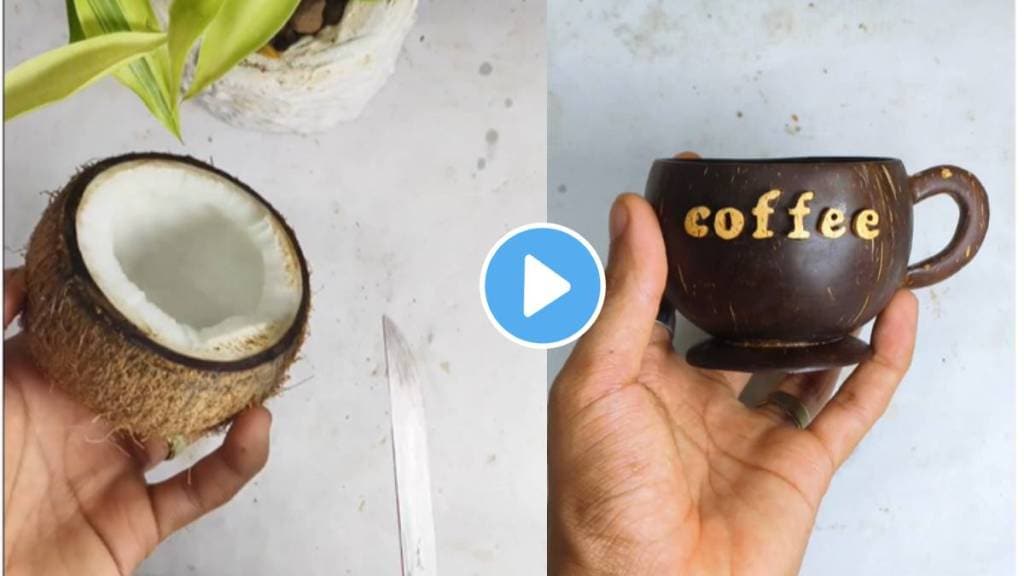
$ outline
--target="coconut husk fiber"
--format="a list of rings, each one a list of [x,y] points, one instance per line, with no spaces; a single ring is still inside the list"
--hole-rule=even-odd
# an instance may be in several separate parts
[[[129,155],[103,160],[86,167],[52,198],[31,238],[26,259],[27,302],[23,322],[30,350],[38,365],[54,383],[119,429],[142,439],[196,437],[225,423],[245,408],[261,403],[280,389],[306,335],[309,310],[309,274],[293,233],[277,212],[248,187],[226,174],[195,159],[154,153]],[[280,222],[294,244],[302,267],[303,294],[300,308],[289,330],[278,342],[252,356],[238,360],[223,362],[185,357],[154,342],[122,316],[91,279],[78,250],[75,234],[75,216],[78,203],[89,182],[104,170],[122,162],[150,158],[186,162],[227,177],[260,200]]]

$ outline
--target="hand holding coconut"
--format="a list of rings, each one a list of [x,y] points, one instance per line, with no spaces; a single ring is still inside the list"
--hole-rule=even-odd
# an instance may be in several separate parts
[[[44,377],[29,353],[24,333],[5,342],[4,489],[5,509],[4,564],[5,574],[89,575],[130,574],[157,545],[175,531],[231,499],[263,467],[267,459],[271,416],[266,409],[257,406],[237,415],[221,447],[187,471],[158,484],[148,485],[143,473],[166,457],[169,445],[161,438],[144,443],[122,434]],[[23,311],[26,300],[26,283],[23,271],[5,272],[4,327]]]
[[[549,408],[549,569],[556,574],[698,574],[777,575],[798,573],[820,503],[834,473],[885,410],[913,357],[918,306],[912,293],[901,289],[882,312],[874,328],[871,357],[861,364],[830,401],[837,372],[821,372],[789,376],[779,387],[807,407],[797,427],[785,407],[771,404],[752,410],[737,400],[751,375],[693,367],[672,350],[670,333],[656,323],[667,276],[666,249],[657,217],[651,206],[639,196],[620,197],[612,211],[607,300],[598,322],[579,343],[553,386]]]

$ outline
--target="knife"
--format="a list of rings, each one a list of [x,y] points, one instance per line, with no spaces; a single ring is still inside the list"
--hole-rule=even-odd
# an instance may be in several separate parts
[[[390,396],[393,452],[402,567],[402,576],[436,576],[436,550],[427,442],[427,430],[423,404],[422,387],[416,372],[415,362],[407,343],[392,320],[384,315],[383,327],[387,372]]]

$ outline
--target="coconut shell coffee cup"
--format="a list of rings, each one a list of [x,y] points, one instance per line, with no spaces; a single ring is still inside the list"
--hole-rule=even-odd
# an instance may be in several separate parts
[[[698,367],[752,372],[768,370],[809,371],[856,364],[870,356],[870,346],[851,334],[878,315],[900,287],[919,288],[941,282],[968,264],[978,252],[986,234],[989,216],[987,192],[970,172],[953,166],[938,166],[909,177],[900,159],[838,157],[759,160],[697,159],[665,159],[654,162],[645,192],[658,214],[665,240],[669,270],[666,297],[684,317],[712,337],[689,350],[687,360]],[[940,193],[952,197],[959,209],[959,220],[949,244],[937,255],[910,266],[914,204]]]

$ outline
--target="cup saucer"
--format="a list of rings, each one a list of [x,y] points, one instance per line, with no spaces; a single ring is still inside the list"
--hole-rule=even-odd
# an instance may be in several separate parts
[[[690,348],[686,356],[688,363],[700,368],[746,372],[783,371],[793,373],[818,371],[858,364],[870,357],[872,350],[868,344],[853,336],[846,336],[834,341],[817,344],[760,345],[748,343],[738,343],[712,338]]]

